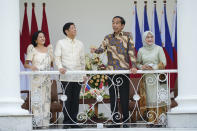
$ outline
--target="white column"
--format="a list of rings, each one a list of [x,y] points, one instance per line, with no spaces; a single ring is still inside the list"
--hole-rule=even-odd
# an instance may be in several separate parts
[[[197,127],[197,68],[197,58],[196,60],[197,52],[197,18],[196,14],[197,10],[196,5],[197,7],[197,0],[178,0],[177,3],[177,18],[178,26],[177,24],[178,33],[178,37],[177,35],[178,41],[178,96],[176,100],[178,104],[178,106],[172,109],[168,114],[169,119],[168,123],[169,127]]]
[[[21,106],[23,102],[23,101],[20,97],[20,69],[19,44],[19,13],[19,0],[1,0],[0,5],[0,58],[0,115],[15,115],[28,114],[28,111],[22,109]]]
[[[177,29],[178,27],[178,37],[177,35],[178,41],[178,98],[177,96],[178,107],[172,110],[172,111],[185,112],[193,112],[197,113],[197,58],[196,60],[197,52],[197,18],[196,14],[197,10],[196,5],[197,7],[197,0],[178,0],[177,7],[178,5],[178,13],[177,18],[178,24]]]

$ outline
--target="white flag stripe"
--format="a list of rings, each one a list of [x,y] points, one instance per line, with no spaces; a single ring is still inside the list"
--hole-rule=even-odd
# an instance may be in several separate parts
[[[133,40],[136,45],[135,41],[136,31],[135,33],[136,29],[136,23],[135,10],[135,4],[133,7],[132,17],[133,16],[132,26],[132,30]]]
[[[172,45],[172,47],[174,47],[175,39],[175,34],[176,26],[175,28],[176,24],[176,13],[177,15],[176,11],[177,11],[176,5],[175,5],[173,13],[172,27],[171,37]]]
[[[151,30],[155,36],[155,24],[154,23],[155,19],[154,10],[153,10],[152,14],[153,12],[152,17],[152,21]],[[153,6],[153,8],[154,8],[154,7]]]
[[[143,12],[143,16],[141,29],[141,36],[143,36],[144,30],[144,14]],[[145,4],[144,6],[144,11],[145,9]]]
[[[164,16],[165,18],[164,13],[164,7],[163,7],[161,19],[161,29],[160,27],[161,36],[162,46],[165,47],[165,20]]]

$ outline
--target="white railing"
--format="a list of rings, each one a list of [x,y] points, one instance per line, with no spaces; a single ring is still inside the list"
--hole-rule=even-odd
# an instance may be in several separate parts
[[[66,74],[130,74],[132,73],[128,70],[115,70],[113,71],[110,70],[106,71],[108,70],[95,71],[97,70],[93,71],[84,71],[78,70],[80,71],[67,71]],[[42,74],[51,74],[55,75],[60,74],[59,71],[23,71],[19,74],[24,75]],[[140,74],[153,73],[176,73],[179,71],[175,70],[138,70],[136,74]]]
[[[130,121],[130,122],[126,124],[145,124],[145,125],[149,124],[153,124],[165,126],[167,122],[167,118],[165,113],[163,113],[159,114],[161,105],[163,105],[160,103],[164,103],[166,109],[163,109],[167,111],[170,110],[170,91],[169,87],[170,83],[169,78],[170,80],[170,74],[178,73],[177,72],[177,70],[138,70],[136,74],[144,74],[139,78],[138,79],[137,84],[134,84],[132,80],[127,76],[126,77],[128,78],[131,85],[130,87],[133,91],[133,93],[129,100],[129,101],[134,104],[129,109],[130,114],[129,117],[126,122]],[[104,125],[110,125],[111,122],[114,123],[112,116],[112,115],[102,121],[99,121],[99,119],[93,120],[89,115],[90,111],[94,110],[96,113],[97,118],[98,116],[98,105],[102,104],[108,114],[111,114],[111,112],[109,104],[109,98],[107,99],[104,98],[104,93],[103,95],[99,95],[95,93],[94,96],[89,99],[85,98],[84,94],[87,94],[84,92],[86,92],[84,88],[81,90],[82,94],[80,101],[80,104],[82,104],[83,111],[79,112],[78,116],[77,117],[80,122],[79,123],[75,122],[73,123],[75,124],[96,125],[100,127]],[[142,99],[142,95],[141,97],[140,92],[141,86],[143,81],[145,81],[145,85],[150,84],[154,82],[155,79],[156,88],[157,92],[157,99],[156,103],[157,109],[153,109],[149,108],[149,110],[145,109],[144,110],[139,106],[141,106],[140,99]],[[128,70],[121,70],[111,71],[104,70],[100,71],[67,71],[66,74],[80,74],[87,75],[89,76],[87,82],[82,86],[86,87],[87,84],[94,76],[99,75],[104,75],[108,77],[110,79],[109,75],[130,74],[132,73]],[[24,75],[26,75],[31,77],[35,75],[53,75],[58,76],[60,75],[59,71],[24,71],[19,74]],[[60,121],[60,119],[63,119],[63,115],[61,113],[57,113],[55,117],[58,117],[49,125],[63,125]],[[63,106],[61,112],[65,107],[63,103],[66,101],[65,97],[68,97],[63,93],[59,93],[58,102]],[[58,77],[52,78],[56,80],[58,88],[62,89],[61,88],[61,83],[58,79]],[[113,112],[112,114],[118,113],[119,117],[120,120],[122,116],[121,113],[117,112]],[[160,74],[164,75],[165,79],[161,80],[160,79]],[[159,86],[161,86],[160,82],[163,83],[162,86],[167,86],[160,89],[159,90]],[[108,85],[108,88],[105,88],[105,93],[109,91],[107,91],[111,86]],[[91,107],[87,107],[87,103],[92,104]],[[31,103],[31,97],[28,102]],[[33,126],[39,126],[34,123]],[[117,86],[116,84],[112,82],[113,85]],[[150,74],[155,74],[152,76],[148,74]],[[135,118],[134,122],[131,120]],[[51,115],[51,118],[55,116]],[[115,123],[117,124],[123,124],[121,123]],[[146,114],[141,114],[142,112]],[[119,99],[119,94],[118,96],[117,96]],[[30,111],[31,113],[31,109],[30,107]],[[31,92],[31,87],[30,90]]]

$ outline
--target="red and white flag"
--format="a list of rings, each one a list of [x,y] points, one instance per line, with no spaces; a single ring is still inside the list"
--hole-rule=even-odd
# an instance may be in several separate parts
[[[24,3],[25,8],[24,15],[22,30],[21,36],[20,49],[20,58],[23,64],[24,64],[25,60],[25,56],[28,45],[31,43],[29,30],[29,26],[27,12],[27,3]]]
[[[31,42],[30,41],[29,26],[28,22],[27,9],[27,3],[24,3],[25,10],[24,11],[24,16],[22,28],[22,33],[20,33],[20,71],[26,71],[26,68],[25,70],[24,66],[26,51],[28,46]],[[26,76],[20,76],[20,84],[21,90],[28,90],[29,88],[29,84],[28,77]]]
[[[38,31],[38,27],[36,19],[35,10],[35,5],[36,4],[32,3],[32,10],[31,23],[31,39],[33,35],[33,34]]]
[[[50,40],[48,26],[46,13],[45,9],[45,5],[47,4],[43,3],[43,11],[42,24],[41,30],[45,33],[46,43],[47,47],[50,43]]]

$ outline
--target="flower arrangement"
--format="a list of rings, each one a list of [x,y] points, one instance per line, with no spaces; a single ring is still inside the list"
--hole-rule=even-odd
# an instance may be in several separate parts
[[[99,95],[100,95],[105,98],[109,98],[109,95],[106,94],[105,89],[105,88],[107,85],[108,76],[106,75],[96,74],[98,75],[88,75],[88,79],[89,78],[86,84],[85,91],[86,92],[81,92],[81,97],[90,98],[95,98]],[[85,65],[86,70],[105,70],[106,68],[106,67],[103,63],[98,54],[92,54],[91,56],[88,54],[85,55],[85,59],[86,67]]]
[[[83,93],[82,91],[80,97],[86,99],[95,98],[100,95],[105,99],[108,99],[109,97],[109,96],[104,89],[97,89],[93,88],[89,90],[87,92],[87,90]]]
[[[92,54],[92,57],[89,56],[91,55],[86,54],[86,70],[105,70],[106,68],[106,66],[102,63],[101,59],[100,59],[98,54]],[[97,74],[98,75],[89,76],[90,80],[89,78],[88,85],[92,88],[98,89],[102,88],[107,85],[107,81],[108,77],[107,75],[103,75]]]
[[[88,85],[92,87],[93,88],[99,89],[104,87],[102,86],[107,86],[107,84],[108,76],[104,75],[96,74],[98,75],[90,76],[90,80],[88,81]]]
[[[103,99],[107,99],[109,98],[109,94],[106,87],[107,87],[107,83],[108,77],[107,75],[97,74],[95,75],[88,75],[88,79],[84,87],[81,91],[80,98],[88,100],[88,99],[91,100],[91,98],[96,98],[92,100],[94,101],[97,100],[97,102],[101,102]],[[96,54],[86,54],[85,57],[85,69],[88,70],[105,70],[106,68],[105,64],[104,64],[100,58],[100,55]],[[97,109],[98,110],[98,103],[95,104],[97,105],[87,104],[89,105],[88,110],[86,110],[88,117],[94,120],[106,120],[107,118],[103,116],[105,115],[102,113],[98,113],[98,111],[95,111]],[[92,103],[91,101],[90,103]]]
[[[85,57],[85,65],[86,63],[85,69],[88,70],[105,70],[106,68],[106,67],[101,60],[98,54],[92,54],[92,56],[91,56],[88,54],[86,54]]]
[[[95,110],[91,107],[93,107],[92,104],[89,104],[89,110],[86,110],[86,112],[89,118],[92,119],[98,119],[107,120],[107,117],[104,116],[104,113],[98,113],[98,117],[95,112]]]

